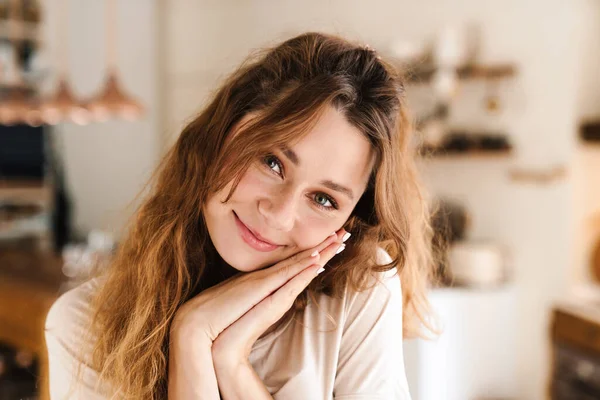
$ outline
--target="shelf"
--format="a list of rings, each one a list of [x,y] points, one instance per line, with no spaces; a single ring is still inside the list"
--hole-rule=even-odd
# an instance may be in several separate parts
[[[486,80],[493,80],[509,78],[516,75],[516,67],[511,64],[492,64],[488,65],[470,65],[457,68],[458,79],[463,80],[479,79]],[[413,68],[404,68],[408,82],[415,84],[424,83],[428,83],[432,78],[438,68],[434,66],[420,66]]]
[[[475,151],[455,152],[445,152],[441,151],[424,155],[420,154],[419,158],[423,160],[488,160],[502,160],[511,158],[514,154],[513,150],[486,151],[479,150]]]
[[[25,41],[30,41],[36,43],[36,45],[40,45],[40,36],[39,23],[19,20],[0,20],[0,41],[15,43],[19,43]]]
[[[47,186],[46,182],[40,179],[33,179],[29,180],[29,179],[14,180],[0,179],[0,190],[4,189],[21,188],[41,188]]]
[[[510,171],[510,178],[513,182],[526,183],[531,183],[539,185],[545,185],[563,180],[567,176],[568,172],[567,168],[563,165],[557,165],[550,168],[543,169],[517,168]]]
[[[47,204],[52,201],[52,187],[49,183],[41,181],[14,181],[0,180],[0,202],[3,201],[9,200],[13,201],[18,200],[19,203],[30,203],[28,202]]]
[[[10,94],[19,93],[26,97],[34,96],[37,91],[37,87],[34,85],[25,83],[16,85],[12,84],[4,83],[0,82],[0,95],[6,96]]]

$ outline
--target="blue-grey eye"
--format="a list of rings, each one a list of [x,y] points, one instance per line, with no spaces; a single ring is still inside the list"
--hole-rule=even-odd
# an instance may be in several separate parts
[[[276,157],[272,155],[267,155],[264,159],[265,164],[272,170],[275,172],[280,175],[282,174],[281,165],[280,161]],[[279,169],[277,171],[276,167],[277,168]]]
[[[332,205],[330,200],[329,197],[323,194],[320,193],[315,196],[315,201],[319,204],[326,207],[331,207]],[[327,204],[328,202],[329,204],[329,205]]]

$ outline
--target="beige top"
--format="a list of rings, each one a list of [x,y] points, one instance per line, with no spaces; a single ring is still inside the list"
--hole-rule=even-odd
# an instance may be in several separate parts
[[[292,321],[261,338],[254,344],[250,357],[251,364],[275,399],[295,400],[320,399],[357,400],[411,400],[404,369],[402,342],[402,297],[399,277],[393,270],[381,275],[379,282],[373,289],[358,293],[347,291],[342,299],[335,299],[322,294],[316,303],[310,303],[303,314],[301,322]],[[51,400],[63,400],[67,394],[74,375],[74,363],[85,361],[87,356],[76,350],[81,342],[82,334],[89,321],[89,301],[96,282],[90,281],[63,294],[51,308],[46,321],[46,338],[49,356]],[[97,372],[83,364],[83,383],[69,399],[106,399],[95,388],[97,381]],[[389,262],[390,256],[379,248],[380,263]],[[335,324],[328,318],[327,313],[335,320]]]

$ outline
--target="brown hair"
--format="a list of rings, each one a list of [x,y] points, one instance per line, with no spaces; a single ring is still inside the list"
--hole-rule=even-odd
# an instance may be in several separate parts
[[[431,244],[433,235],[428,207],[414,164],[415,150],[411,144],[412,129],[403,98],[403,82],[397,72],[373,51],[334,36],[317,33],[306,33],[288,40],[249,59],[224,82],[210,103],[183,131],[154,174],[149,193],[130,223],[128,231],[93,300],[93,363],[107,382],[131,398],[166,398],[169,327],[173,317],[180,306],[198,292],[202,279],[211,269],[212,247],[201,211],[209,196],[234,181],[233,190],[247,168],[271,150],[299,139],[310,129],[326,106],[333,106],[370,140],[376,155],[376,162],[367,189],[344,227],[354,235],[347,247],[296,301],[293,310],[298,313],[305,307],[308,297],[320,291],[338,297],[347,285],[355,291],[364,290],[375,272],[396,268],[401,278],[404,300],[404,332],[406,336],[419,335],[421,325],[427,326],[428,304],[425,291],[432,274],[434,263]],[[385,248],[394,260],[390,264],[378,265],[375,258],[377,246]],[[231,135],[232,129],[246,114],[256,112],[257,116],[241,127],[238,135]]]

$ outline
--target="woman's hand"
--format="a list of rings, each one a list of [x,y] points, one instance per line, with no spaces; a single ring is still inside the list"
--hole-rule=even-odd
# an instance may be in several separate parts
[[[182,337],[187,341],[198,340],[211,343],[226,329],[255,306],[275,292],[293,278],[307,269],[304,276],[316,276],[316,270],[320,269],[335,253],[340,246],[346,230],[340,229],[336,234],[328,237],[320,244],[310,249],[301,252],[268,268],[261,270],[236,276],[200,293],[180,307],[172,323],[171,332],[175,337]]]
[[[298,295],[303,291],[318,274],[320,269],[336,254],[341,245],[338,241],[334,241],[319,252],[320,256],[317,263],[313,261],[313,265],[298,272],[294,269],[295,275],[271,294],[265,297],[240,318],[218,335],[212,346],[213,360],[216,366],[229,366],[247,361],[253,344],[265,331],[275,323],[290,309]],[[306,257],[302,255],[301,260]]]
[[[270,395],[249,363],[248,358],[253,345],[258,338],[290,309],[298,295],[303,291],[318,274],[323,265],[339,252],[340,243],[336,241],[320,250],[319,264],[310,266],[298,273],[278,289],[266,297],[235,322],[218,335],[212,346],[212,355],[214,368],[222,398],[227,399],[271,399]],[[236,385],[243,382],[242,386]]]
[[[271,298],[257,310],[265,308],[273,311],[270,318],[260,316],[261,324],[254,325],[256,333],[262,326],[275,318],[282,308],[276,307],[275,300],[280,298],[289,299],[305,283],[310,281],[340,247],[343,237],[348,234],[341,229],[314,248],[301,252],[266,269],[236,276],[201,293],[184,304],[178,311],[171,325],[169,360],[169,399],[195,398],[218,399],[219,393],[212,351],[213,343],[218,336],[241,317],[266,298]],[[232,354],[245,347],[241,341],[227,345],[228,341],[222,340],[219,345],[220,360],[226,360],[225,354]],[[252,368],[242,371],[257,378]],[[259,380],[254,381],[261,390],[266,390]],[[288,286],[280,294],[276,292],[283,286]],[[203,377],[203,383],[196,381],[199,376]],[[274,304],[272,308],[265,306],[270,303]],[[245,351],[240,351],[242,357]]]

